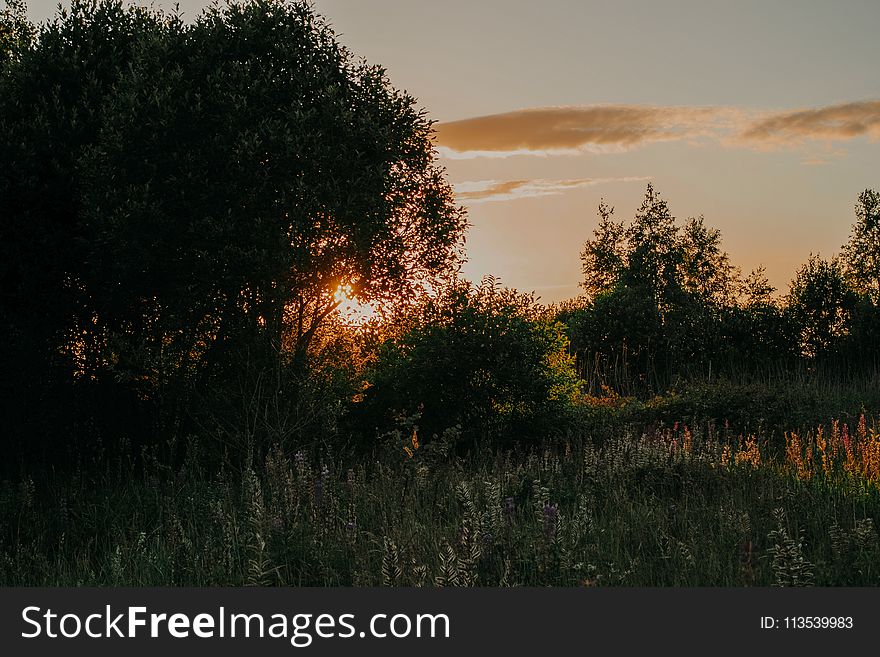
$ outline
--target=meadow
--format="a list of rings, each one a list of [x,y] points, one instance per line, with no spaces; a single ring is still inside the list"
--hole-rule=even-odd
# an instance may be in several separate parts
[[[599,429],[608,435],[571,435],[523,449],[474,448],[458,455],[452,434],[423,445],[416,430],[403,429],[386,434],[371,454],[355,460],[327,450],[290,452],[274,447],[263,460],[236,469],[229,464],[212,473],[201,467],[198,444],[189,445],[189,459],[173,469],[146,453],[137,461],[121,457],[0,484],[0,584],[30,585],[535,586],[702,586],[875,585],[880,583],[880,426],[862,416],[793,432],[742,435],[711,422],[691,428],[680,422],[635,433],[624,427]]]

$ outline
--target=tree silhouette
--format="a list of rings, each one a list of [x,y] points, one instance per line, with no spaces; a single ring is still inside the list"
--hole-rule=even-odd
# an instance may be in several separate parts
[[[812,358],[829,355],[842,337],[847,334],[849,322],[855,300],[855,296],[845,277],[842,264],[839,258],[825,259],[817,255],[811,255],[808,261],[797,271],[788,296],[788,307],[796,322],[803,354]]]
[[[596,298],[599,294],[611,290],[618,281],[626,261],[625,227],[623,222],[614,221],[613,217],[614,209],[603,201],[599,203],[598,214],[600,218],[598,226],[594,231],[594,239],[587,241],[581,253],[583,278],[580,284],[590,299]]]
[[[18,58],[5,60],[0,88],[0,187],[3,332],[19,355],[29,342],[30,360],[56,363],[62,377],[130,383],[149,396],[149,388],[191,379],[210,366],[219,372],[235,350],[283,354],[302,366],[315,334],[337,306],[340,285],[364,300],[403,299],[457,268],[466,220],[436,159],[430,121],[411,96],[392,87],[382,68],[359,61],[337,42],[335,34],[304,0],[252,0],[211,6],[188,25],[176,15],[125,5],[118,0],[78,0],[42,27]]]
[[[857,290],[867,295],[876,303],[880,303],[880,193],[867,189],[861,193],[855,206],[856,222],[853,224],[849,241],[842,249],[843,263],[847,274]]]

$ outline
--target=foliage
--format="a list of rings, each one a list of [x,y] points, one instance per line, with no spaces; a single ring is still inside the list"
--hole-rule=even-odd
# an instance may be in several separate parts
[[[848,243],[842,249],[843,262],[847,274],[855,289],[871,298],[875,304],[880,302],[880,192],[866,188],[860,195],[855,207],[856,221],[853,225]]]
[[[27,50],[34,35],[33,25],[28,21],[26,13],[26,5],[23,0],[4,0],[6,7],[0,13],[0,70],[10,65],[18,59],[23,51]]]
[[[568,352],[562,324],[541,317],[533,297],[499,287],[494,279],[486,279],[478,286],[456,281],[412,310],[400,335],[385,342],[380,348],[375,363],[366,374],[369,386],[365,392],[365,411],[374,423],[368,426],[387,426],[392,417],[420,414],[420,427],[427,436],[461,424],[471,437],[483,435],[522,439],[564,424],[572,403],[576,400],[579,385]]]
[[[641,207],[629,224],[613,220],[613,209],[602,202],[599,209],[600,221],[582,253],[585,296],[581,303],[558,308],[559,318],[565,322],[581,375],[587,379],[590,391],[610,384],[622,393],[646,396],[661,393],[680,381],[750,373],[757,375],[782,367],[795,371],[806,363],[815,368],[818,361],[836,361],[840,367],[873,368],[878,354],[877,303],[874,265],[877,235],[876,216],[878,204],[875,191],[867,190],[860,195],[852,235],[841,256],[826,260],[814,255],[798,270],[786,297],[776,298],[762,266],[743,277],[721,245],[721,232],[706,225],[702,216],[677,226],[666,202],[650,184]]]
[[[856,301],[854,292],[847,282],[840,259],[835,258],[828,260],[811,255],[808,261],[798,271],[792,283],[788,297],[788,307],[794,319],[803,353],[810,357],[824,356],[834,349],[842,337],[846,335],[853,307]]]
[[[0,310],[3,365],[26,370],[30,379],[18,386],[29,405],[50,404],[42,392],[51,387],[76,396],[86,415],[104,415],[105,388],[160,419],[144,433],[182,432],[193,397],[203,385],[234,384],[242,358],[272,372],[279,357],[307,368],[314,342],[339,305],[337,289],[348,289],[361,301],[407,298],[457,268],[466,221],[436,160],[430,121],[411,96],[392,87],[382,68],[354,59],[307,1],[257,0],[212,5],[188,24],[178,16],[110,0],[76,0],[47,24],[25,30],[18,5],[3,15],[4,54],[0,91],[0,278],[4,284]]]

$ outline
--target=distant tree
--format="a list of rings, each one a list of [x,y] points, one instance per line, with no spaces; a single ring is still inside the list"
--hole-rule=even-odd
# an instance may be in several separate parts
[[[773,295],[776,290],[769,281],[762,265],[751,271],[742,282],[738,303],[727,306],[722,312],[719,340],[719,346],[725,362],[739,372],[762,371],[769,365],[778,366],[793,363],[800,354],[800,344],[791,313]]]
[[[663,308],[680,301],[682,295],[690,295],[705,303],[720,306],[734,303],[740,291],[740,272],[730,261],[729,255],[721,248],[721,232],[706,225],[703,217],[689,219],[683,227],[678,227],[666,202],[649,183],[642,204],[629,225],[613,220],[613,209],[601,201],[598,212],[600,219],[591,239],[586,242],[581,254],[583,277],[581,284],[588,299],[609,291],[618,284],[641,289]]]
[[[837,258],[827,260],[817,255],[811,255],[808,261],[797,272],[791,284],[787,304],[799,334],[802,353],[811,358],[829,355],[839,343],[841,338],[847,334],[850,317],[857,298],[844,273],[842,262]]]
[[[620,280],[625,285],[643,290],[659,304],[662,310],[669,301],[676,297],[681,287],[680,270],[683,260],[683,256],[679,241],[679,230],[665,200],[655,191],[652,184],[648,184],[644,199],[625,233],[627,244],[627,261]]]
[[[703,216],[689,220],[685,225],[681,236],[682,258],[682,285],[685,291],[695,296],[703,303],[717,307],[727,307],[735,304],[740,290],[741,275],[739,269],[731,263],[728,253],[721,248],[721,230],[706,226]]]
[[[663,330],[663,319],[656,303],[641,290],[621,285],[598,295],[582,308],[573,309],[559,317],[566,323],[572,350],[576,358],[578,371],[594,385],[614,385],[621,393],[644,392],[655,383],[655,361],[667,352],[666,336]]]
[[[623,222],[618,222],[613,219],[614,208],[607,205],[604,201],[600,201],[598,212],[600,218],[598,226],[593,232],[595,238],[586,242],[581,254],[583,277],[581,284],[588,298],[592,299],[614,287],[618,281],[626,262],[625,228]]]
[[[843,263],[848,276],[858,291],[869,296],[874,303],[880,303],[880,193],[869,188],[861,193],[855,206],[856,222],[853,224],[849,241],[843,246],[842,253]]]
[[[743,282],[743,292],[745,305],[748,307],[763,306],[770,306],[773,302],[773,295],[776,291],[775,287],[771,285],[766,275],[766,267],[760,266],[751,271]]]
[[[703,218],[690,219],[680,228],[666,203],[649,183],[641,206],[628,226],[612,219],[613,211],[602,202],[599,209],[600,220],[592,239],[587,241],[581,254],[587,303],[583,309],[569,313],[566,320],[582,372],[601,363],[603,368],[614,366],[617,380],[621,363],[637,368],[643,380],[660,379],[677,370],[702,366],[720,347],[722,316],[736,304],[742,288],[740,271],[721,247],[721,231],[707,226]]]

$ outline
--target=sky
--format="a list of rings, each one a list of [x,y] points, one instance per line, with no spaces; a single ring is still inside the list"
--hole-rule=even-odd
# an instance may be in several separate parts
[[[469,209],[466,275],[474,280],[491,273],[507,284],[551,302],[577,295],[581,275],[579,253],[597,223],[596,209],[601,198],[615,208],[615,217],[630,220],[651,181],[680,221],[700,214],[723,234],[725,247],[744,272],[763,264],[772,283],[785,293],[797,267],[813,252],[831,257],[847,239],[859,191],[880,187],[880,129],[880,3],[875,0],[668,1],[515,0],[316,0],[315,5],[354,54],[386,67],[392,84],[414,95],[436,123],[438,149],[460,203]],[[31,18],[41,21],[53,13],[55,1],[30,0]],[[183,14],[194,17],[205,3],[201,0],[180,0]]]

